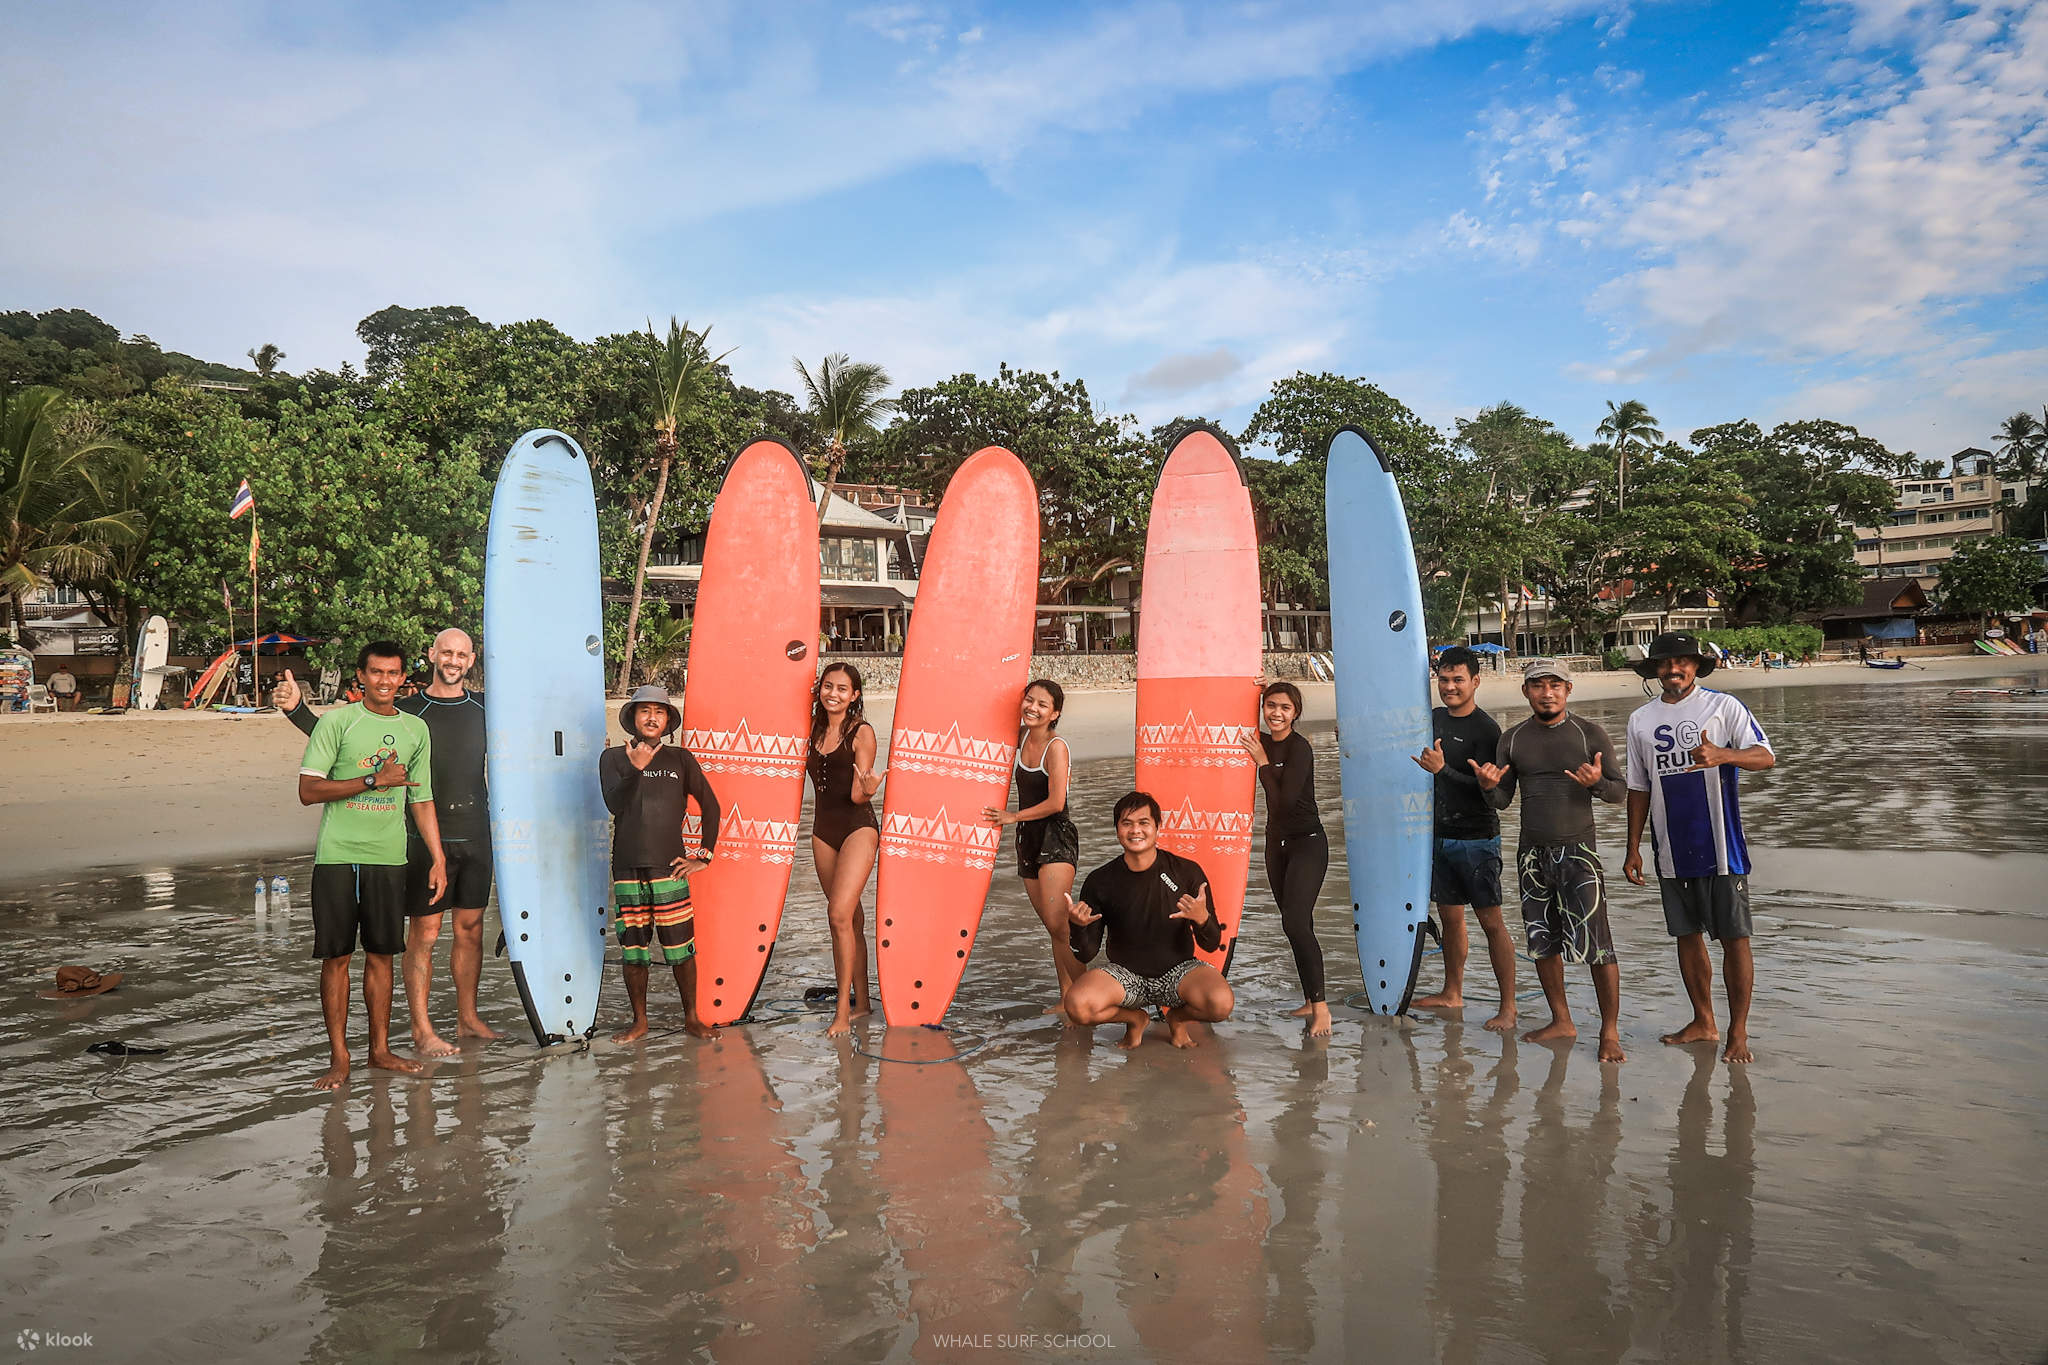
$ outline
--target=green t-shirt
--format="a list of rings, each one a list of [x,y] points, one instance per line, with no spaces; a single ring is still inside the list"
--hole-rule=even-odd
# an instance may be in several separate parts
[[[419,786],[372,789],[324,805],[315,864],[405,865],[406,859],[405,801],[431,802],[431,740],[425,722],[405,712],[383,717],[357,702],[328,711],[316,722],[302,760],[302,774],[333,780],[361,780],[395,757]]]

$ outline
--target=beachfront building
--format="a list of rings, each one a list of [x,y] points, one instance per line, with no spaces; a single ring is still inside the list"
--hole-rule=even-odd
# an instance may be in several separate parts
[[[1887,525],[1855,528],[1857,567],[1867,579],[1911,577],[1930,590],[1937,584],[1942,564],[1954,553],[1956,545],[2005,532],[2007,516],[2027,500],[2030,483],[2001,476],[1989,451],[1968,447],[1952,456],[1949,475],[1893,478],[1895,506]]]
[[[1826,640],[1910,645],[1919,641],[1923,618],[1930,612],[1928,593],[1918,579],[1908,576],[1866,578],[1863,582],[1861,600],[1804,615],[1799,619],[1822,629]]]
[[[920,502],[914,512],[906,497],[899,519],[891,520],[834,491],[820,529],[821,632],[828,650],[879,652],[900,649],[917,586],[918,555],[930,528],[932,511]],[[700,534],[656,545],[649,557],[647,594],[687,610],[693,606],[703,567],[704,535]]]
[[[1596,656],[1614,648],[1639,656],[1657,635],[1668,631],[1694,633],[1721,628],[1727,623],[1722,609],[1706,594],[1694,594],[1667,611],[1658,605],[1645,605],[1622,613],[1598,639],[1576,630],[1553,614],[1553,601],[1547,593],[1526,585],[1510,585],[1504,602],[1491,602],[1466,611],[1456,633],[1468,644],[1498,644],[1517,656],[1561,655]],[[1607,588],[1599,596],[1612,601],[1615,589]]]

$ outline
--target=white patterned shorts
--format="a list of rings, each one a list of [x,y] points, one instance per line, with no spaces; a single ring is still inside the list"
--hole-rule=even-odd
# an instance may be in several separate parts
[[[1155,977],[1143,977],[1114,963],[1106,963],[1100,968],[1124,988],[1122,1007],[1136,1009],[1177,1007],[1185,1003],[1179,993],[1179,984],[1189,972],[1203,964],[1197,959],[1187,959],[1165,973]]]

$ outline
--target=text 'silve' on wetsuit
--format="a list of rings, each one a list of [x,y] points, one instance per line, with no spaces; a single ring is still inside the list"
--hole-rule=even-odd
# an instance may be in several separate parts
[[[813,836],[837,852],[853,832],[860,829],[880,829],[871,801],[855,801],[852,794],[855,775],[854,740],[862,728],[871,728],[863,721],[841,736],[839,745],[828,753],[811,744],[806,766],[814,791],[814,811]]]
[[[1269,885],[1281,912],[1282,926],[1290,946],[1306,1002],[1323,1002],[1326,991],[1323,954],[1313,928],[1313,912],[1328,870],[1328,843],[1315,799],[1313,746],[1296,731],[1278,742],[1266,733],[1260,736],[1268,761],[1257,770],[1266,797],[1268,818],[1265,853]]]

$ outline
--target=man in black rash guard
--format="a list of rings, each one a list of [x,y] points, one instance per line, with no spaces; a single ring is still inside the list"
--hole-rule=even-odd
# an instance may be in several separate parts
[[[1222,973],[1196,958],[1196,947],[1213,952],[1221,946],[1221,927],[1209,902],[1208,879],[1198,864],[1156,846],[1161,810],[1151,795],[1133,791],[1117,801],[1113,816],[1123,855],[1089,873],[1078,899],[1067,896],[1070,943],[1079,963],[1092,961],[1108,936],[1107,964],[1084,972],[1065,993],[1065,1012],[1072,1023],[1085,1027],[1118,1021],[1127,1027],[1119,1046],[1134,1049],[1142,1040],[1152,1006],[1163,1009],[1174,1046],[1184,1048],[1198,1045],[1188,1024],[1228,1019],[1235,999]]]
[[[687,749],[662,743],[680,725],[680,716],[664,688],[646,684],[621,709],[620,722],[629,737],[623,747],[607,747],[599,759],[599,779],[605,803],[615,817],[611,865],[624,979],[633,1013],[632,1025],[613,1036],[614,1043],[633,1043],[650,1031],[647,1010],[648,979],[657,943],[664,963],[671,967],[682,998],[687,1032],[699,1038],[715,1036],[697,1015],[693,915],[688,886],[689,878],[709,865],[717,841],[721,811],[716,795],[696,759]],[[684,825],[689,801],[695,800],[701,817],[701,849],[691,850],[685,844]]]
[[[1313,928],[1313,912],[1327,873],[1329,849],[1316,798],[1313,747],[1294,728],[1302,709],[1301,693],[1293,683],[1279,681],[1266,686],[1260,703],[1266,732],[1246,735],[1245,746],[1253,758],[1266,799],[1265,859],[1269,885],[1278,905],[1304,995],[1304,1003],[1292,1015],[1307,1019],[1309,1036],[1328,1037],[1332,1026],[1326,998],[1323,954]]]
[[[1493,762],[1501,732],[1498,723],[1475,703],[1480,680],[1478,655],[1461,645],[1443,650],[1434,667],[1439,698],[1444,704],[1433,710],[1433,745],[1414,757],[1416,763],[1435,777],[1434,828],[1431,899],[1438,912],[1445,969],[1444,989],[1411,1002],[1417,1008],[1462,1009],[1469,936],[1464,916],[1469,904],[1480,924],[1500,993],[1499,1011],[1484,1024],[1494,1032],[1510,1032],[1516,1024],[1515,973],[1516,944],[1505,926],[1501,909],[1501,846],[1498,814],[1488,802],[1475,774],[1479,764]]]
[[[397,710],[423,719],[432,738],[431,773],[446,860],[447,891],[437,906],[426,888],[430,857],[407,811],[407,928],[403,966],[414,1050],[423,1057],[450,1057],[459,1049],[439,1036],[430,1020],[429,1002],[433,952],[442,927],[442,908],[453,908],[454,936],[449,958],[458,1004],[457,1039],[497,1040],[505,1036],[481,1019],[478,1008],[484,914],[492,887],[493,863],[485,769],[485,717],[483,697],[463,685],[475,659],[474,644],[465,632],[452,627],[437,634],[430,652],[432,679],[423,691],[396,699]],[[273,701],[293,724],[309,735],[317,720],[290,670],[273,691]]]

